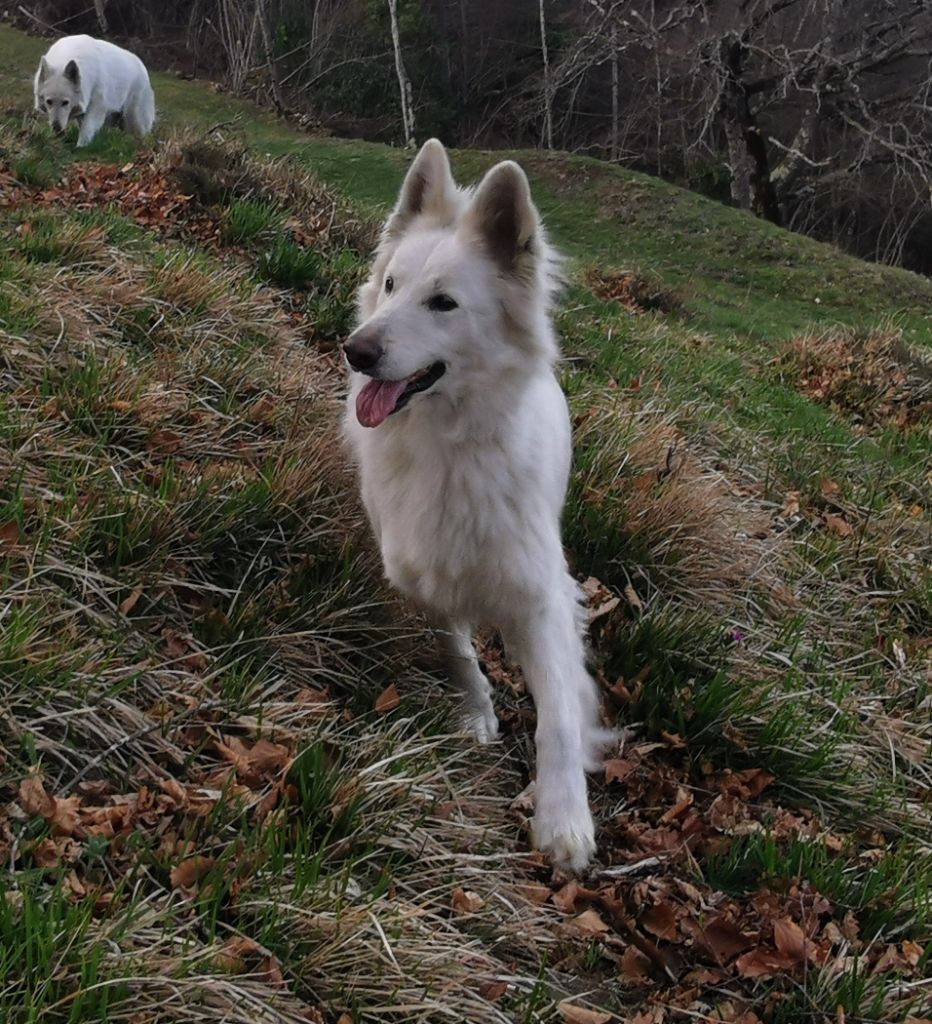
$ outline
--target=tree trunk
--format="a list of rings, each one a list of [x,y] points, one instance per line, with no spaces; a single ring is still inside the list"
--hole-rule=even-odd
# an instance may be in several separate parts
[[[397,0],[388,0],[396,73],[398,79],[401,111],[406,148],[413,148],[415,144],[414,131],[414,118],[411,85],[405,70],[403,60],[397,14]]]
[[[610,158],[612,162],[617,162],[619,158],[619,62],[617,44],[617,28],[613,25],[611,35],[612,60],[611,64],[612,78],[612,114]]]
[[[264,54],[269,76],[269,82],[273,103],[279,115],[284,114],[285,108],[280,85],[278,65],[275,61],[274,57],[270,24],[270,0],[258,0],[257,7],[257,17],[262,38]]]
[[[742,76],[745,45],[741,38],[732,33],[721,39],[720,56],[724,79],[720,100],[720,108],[727,138],[732,179],[731,186],[732,197],[736,204],[746,209],[750,209],[777,225],[783,222],[771,174],[765,141],[759,129]]]
[[[819,124],[829,106],[827,87],[837,68],[835,57],[836,45],[844,7],[844,0],[827,0],[826,18],[820,56],[821,63],[810,90],[810,99],[801,116],[797,130],[792,140],[785,150],[783,158],[773,170],[771,177],[778,195],[785,197],[789,194],[798,177],[811,165],[808,155]]]
[[[106,35],[108,31],[108,24],[105,11],[107,0],[94,0],[94,7],[99,28],[102,35]]]
[[[546,35],[545,0],[539,0],[539,11],[542,55],[543,65],[544,131],[544,140],[547,149],[553,150],[553,131],[551,81],[548,49]]]

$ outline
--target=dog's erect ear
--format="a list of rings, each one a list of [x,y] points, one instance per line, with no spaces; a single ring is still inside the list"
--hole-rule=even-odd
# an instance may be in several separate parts
[[[503,272],[518,274],[532,265],[536,258],[538,245],[539,219],[531,198],[530,189],[525,173],[519,165],[511,161],[505,161],[492,168],[485,176],[479,186],[466,213],[464,221],[469,231],[476,234],[490,256]]]
[[[64,70],[64,75],[73,85],[77,86],[80,81],[80,70],[75,60],[70,60]]]
[[[435,217],[442,221],[451,220],[456,208],[456,188],[445,149],[437,139],[430,139],[424,144],[411,165],[403,183],[397,204],[386,226],[385,233],[388,238],[398,237],[404,232],[414,218],[422,214]]]
[[[39,82],[45,81],[49,75],[50,71],[49,66],[44,55],[40,59],[38,71],[38,78]]]

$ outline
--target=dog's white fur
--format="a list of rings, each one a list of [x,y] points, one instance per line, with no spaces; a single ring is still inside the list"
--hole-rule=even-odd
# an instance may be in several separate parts
[[[77,146],[86,146],[91,142],[110,114],[122,115],[125,128],[140,137],[151,131],[155,118],[155,103],[146,67],[136,55],[111,43],[85,35],[74,35],[57,40],[41,59],[34,80],[35,109],[46,115],[50,126],[58,132],[65,131],[71,117],[81,117]]]
[[[443,146],[434,139],[424,145],[407,174],[396,208],[386,223],[368,281],[359,295],[359,325],[347,342],[377,343],[384,354],[366,373],[352,373],[345,428],[358,462],[363,500],[391,583],[426,609],[437,626],[440,651],[465,706],[465,725],[483,743],[496,737],[498,726],[487,681],[479,667],[471,637],[477,624],[499,627],[509,653],[521,666],[538,711],[535,842],[557,865],[577,870],[587,865],[596,844],[584,777],[603,741],[595,686],[586,669],[580,593],[567,569],[560,537],[560,520],[571,461],[571,430],[567,404],[553,371],[558,349],[549,311],[554,288],[555,253],[549,248],[523,170],[513,162],[499,163],[473,192],[456,188]],[[371,430],[360,424],[354,403],[369,379],[401,380],[441,360],[447,372],[431,387]],[[428,309],[427,300],[441,293],[458,303],[453,310]]]

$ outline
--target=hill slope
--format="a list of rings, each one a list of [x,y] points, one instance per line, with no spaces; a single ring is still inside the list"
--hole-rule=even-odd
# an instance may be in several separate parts
[[[932,285],[910,274],[865,264],[648,178],[563,155],[520,154],[555,239],[575,259],[560,322],[578,446],[566,541],[586,586],[607,718],[632,730],[593,785],[602,860],[583,887],[554,878],[527,846],[526,805],[509,806],[528,778],[534,715],[492,636],[482,640],[483,660],[497,681],[506,737],[500,749],[476,751],[454,736],[422,624],[385,594],[333,433],[343,378],[332,347],[350,323],[352,298],[375,233],[371,215],[392,199],[408,156],[380,146],[309,137],[201,84],[155,76],[161,117],[157,144],[143,150],[113,129],[79,154],[31,123],[28,78],[45,43],[0,28],[0,150],[0,646],[4,885],[0,916],[0,1016],[10,1021],[586,1020],[895,1021],[927,1015],[930,947],[930,498]],[[453,160],[461,178],[474,178],[499,155],[464,151]]]

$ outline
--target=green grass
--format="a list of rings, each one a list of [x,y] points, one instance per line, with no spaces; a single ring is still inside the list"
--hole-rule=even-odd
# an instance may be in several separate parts
[[[508,737],[501,750],[474,752],[453,739],[422,626],[386,595],[334,433],[342,382],[325,350],[349,330],[377,218],[393,200],[410,155],[371,143],[304,136],[249,104],[199,84],[157,74],[159,167],[216,227],[217,236],[153,232],[112,206],[78,210],[33,196],[0,212],[0,635],[0,779],[8,812],[27,773],[40,770],[54,796],[77,795],[99,815],[123,796],[146,806],[114,834],[74,834],[64,863],[41,867],[55,836],[44,818],[6,813],[0,918],[0,1017],[19,1021],[187,1020],[217,996],[216,1020],[253,1022],[255,1004],[289,1024],[316,1008],[359,1021],[433,1019],[555,1021],[557,1000],[572,993],[623,1017],[676,989],[626,987],[610,944],[566,938],[560,915],[521,896],[550,877],[522,856],[527,838],[506,807],[526,781],[533,730],[526,698],[502,692]],[[569,257],[570,284],[557,317],[566,357],[561,373],[576,422],[576,460],[564,532],[575,571],[599,578],[623,603],[593,627],[595,657],[638,765],[637,784],[593,786],[604,856],[649,859],[636,837],[679,827],[663,819],[682,791],[692,794],[704,841],[679,844],[648,877],[624,876],[609,886],[636,919],[645,901],[686,881],[701,888],[703,904],[752,914],[762,892],[792,916],[803,895],[826,899],[833,922],[854,914],[862,938],[808,973],[752,983],[726,972],[722,983],[784,1023],[833,1017],[890,1024],[921,1008],[930,968],[929,641],[932,613],[927,430],[862,419],[878,395],[855,382],[822,402],[802,386],[793,337],[844,324],[860,339],[897,329],[913,355],[932,347],[932,284],[910,273],[868,264],[645,176],[562,154],[454,152],[454,171],[469,182],[505,154],[523,161],[552,238]],[[52,188],[75,161],[145,167],[153,157],[110,128],[81,152],[29,120],[29,75],[46,43],[0,27],[0,157],[24,187]],[[667,311],[633,315],[589,290],[589,270],[631,268],[673,297]],[[748,833],[711,825],[717,786],[736,772],[764,770],[775,778],[748,806]],[[881,950],[910,941],[924,950],[913,967],[872,973]],[[173,887],[172,874],[191,854],[212,859],[189,893]],[[482,909],[462,918],[450,910],[455,887],[478,893]],[[259,739],[272,745],[268,769],[252,768],[247,753]],[[375,699],[394,684],[399,707],[374,715]],[[812,830],[783,835],[788,815]],[[709,986],[702,1005],[718,1006],[720,988]],[[510,979],[498,999],[483,987]],[[190,143],[211,126],[215,141]]]
[[[281,224],[281,213],[267,203],[260,201],[243,199],[234,201],[227,208],[224,235],[227,240],[235,244],[249,244],[264,236],[272,234]]]
[[[315,253],[302,247],[289,239],[279,238],[260,256],[257,269],[260,276],[281,287],[297,290],[304,290],[317,281],[321,273],[320,261]]]

